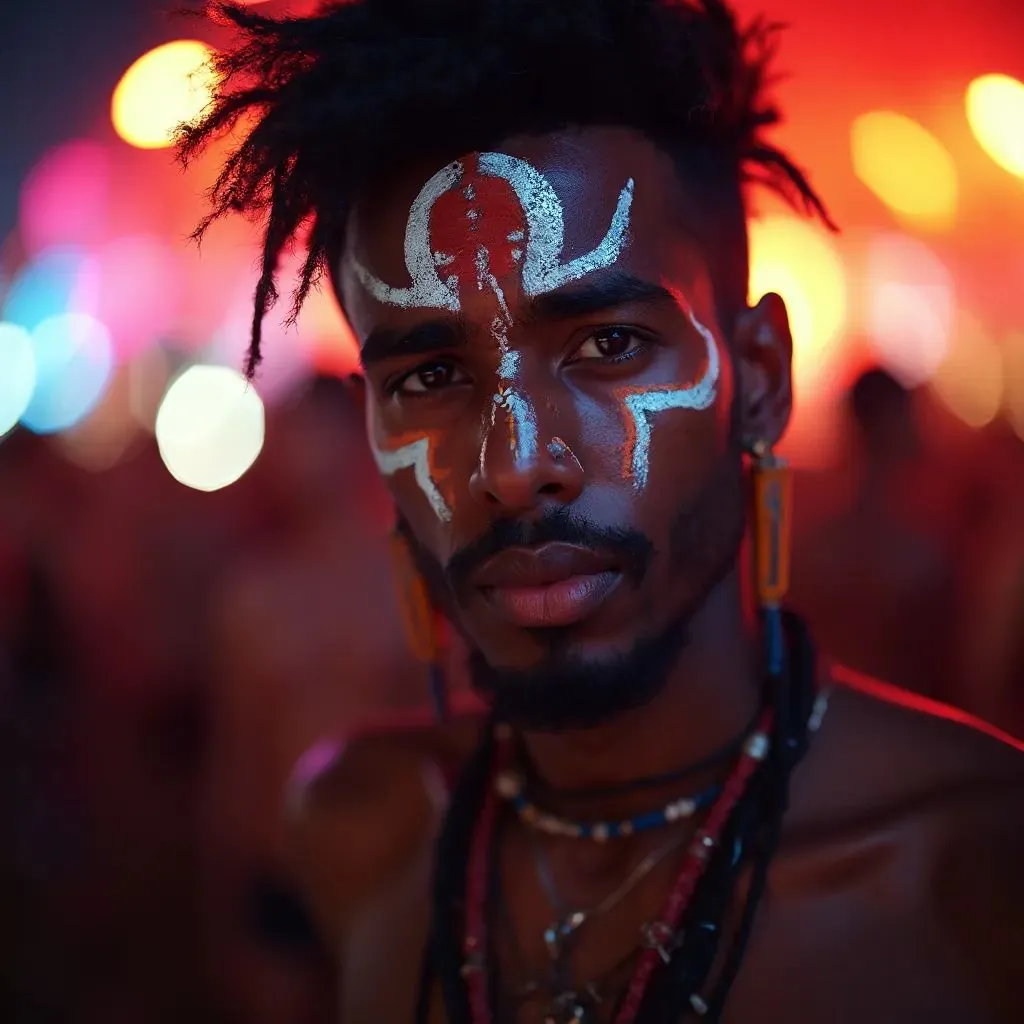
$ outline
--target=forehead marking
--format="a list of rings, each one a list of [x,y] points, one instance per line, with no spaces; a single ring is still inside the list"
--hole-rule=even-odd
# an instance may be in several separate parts
[[[629,179],[621,191],[608,230],[599,244],[591,251],[563,264],[565,216],[561,202],[546,177],[525,160],[502,153],[481,153],[476,159],[479,174],[505,180],[512,187],[525,218],[527,230],[509,232],[508,241],[525,242],[514,258],[521,263],[523,289],[531,296],[544,294],[616,263],[627,241],[635,180]],[[463,182],[467,170],[462,160],[448,164],[429,179],[412,204],[406,226],[404,248],[406,268],[413,285],[404,288],[391,286],[370,272],[358,259],[352,259],[354,272],[365,290],[380,303],[400,308],[438,309],[460,313],[457,276],[451,275],[442,280],[438,270],[450,264],[449,254],[435,251],[431,244],[430,217],[437,200]],[[465,199],[472,201],[477,197],[472,183],[462,191]],[[472,211],[468,219],[472,221],[479,217],[479,211]]]

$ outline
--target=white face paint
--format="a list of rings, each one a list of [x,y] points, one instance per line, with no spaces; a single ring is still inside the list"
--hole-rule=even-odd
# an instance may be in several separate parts
[[[486,247],[480,246],[476,253],[477,285],[479,291],[490,290],[498,302],[499,312],[491,324],[491,336],[495,340],[500,357],[497,391],[492,400],[489,422],[483,433],[479,462],[483,467],[489,437],[496,423],[498,410],[504,410],[509,419],[510,441],[516,463],[527,463],[535,459],[538,448],[536,414],[531,402],[514,386],[522,356],[509,348],[508,332],[513,322],[501,286],[490,270],[490,254]]]
[[[517,196],[527,222],[527,243],[522,273],[523,289],[531,296],[545,294],[616,263],[627,240],[635,181],[630,178],[622,190],[607,233],[595,249],[565,264],[561,262],[564,245],[565,224],[563,207],[549,181],[526,161],[501,153],[484,153],[478,158],[481,172],[508,181]]]
[[[669,409],[703,410],[711,406],[717,395],[720,373],[720,357],[713,333],[696,319],[692,311],[688,311],[689,319],[706,343],[707,363],[704,373],[700,380],[689,387],[677,389],[660,386],[646,390],[626,391],[624,401],[625,407],[632,420],[632,451],[627,454],[629,471],[638,492],[645,487],[649,476],[650,448],[653,416]]]
[[[430,469],[430,441],[428,437],[424,437],[412,443],[391,451],[380,449],[371,437],[371,448],[379,470],[383,476],[390,476],[401,470],[412,468],[417,483],[425,495],[438,518],[444,522],[451,521],[451,511],[432,477]]]
[[[615,264],[627,242],[634,189],[633,178],[622,189],[607,233],[595,249],[563,264],[565,227],[564,208],[550,183],[537,169],[522,159],[499,153],[482,153],[478,158],[479,174],[506,180],[512,189],[525,216],[526,230],[511,231],[505,240],[517,247],[511,250],[512,261],[521,265],[522,288],[530,296],[539,296]],[[400,308],[439,309],[455,313],[461,312],[458,275],[451,274],[442,280],[439,271],[455,263],[455,255],[436,250],[431,243],[430,218],[437,199],[462,184],[467,170],[461,160],[443,168],[428,181],[411,206],[405,234],[404,255],[412,286],[399,288],[384,283],[357,260],[353,260],[354,273],[367,292],[380,303]],[[489,413],[485,415],[480,461],[483,466],[488,440],[496,424],[499,410],[505,411],[510,427],[510,441],[516,462],[525,464],[536,458],[539,450],[537,419],[533,405],[517,385],[520,354],[510,349],[508,334],[513,322],[501,287],[491,270],[491,254],[486,246],[478,244],[475,257],[477,290],[490,290],[497,300],[499,311],[490,328],[500,356],[497,387]],[[425,438],[392,452],[373,451],[382,473],[388,475],[404,468],[414,468],[418,484],[441,519],[447,521],[451,514],[429,472],[429,440]],[[476,231],[485,213],[472,206],[467,214],[470,234]],[[467,182],[462,196],[471,203],[476,200],[476,188]]]
[[[435,255],[430,244],[429,223],[431,212],[436,201],[460,182],[465,171],[461,162],[453,162],[440,170],[428,181],[412,204],[406,227],[404,249],[406,265],[413,283],[410,288],[398,288],[388,285],[372,274],[357,260],[353,260],[354,271],[363,287],[380,303],[401,308],[440,309],[453,312],[460,311],[456,280],[453,276],[442,282],[437,269],[446,265],[444,253]]]

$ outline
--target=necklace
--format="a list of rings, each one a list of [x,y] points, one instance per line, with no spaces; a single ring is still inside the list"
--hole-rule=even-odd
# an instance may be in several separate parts
[[[756,732],[749,737],[742,755],[725,784],[704,825],[691,839],[685,860],[659,917],[642,928],[643,947],[614,1024],[633,1024],[655,969],[660,963],[669,964],[678,939],[677,929],[709,862],[732,812],[758,767],[767,755],[773,714],[770,709],[761,716]],[[486,969],[487,933],[486,909],[487,875],[500,795],[490,786],[471,843],[467,877],[463,975],[465,980],[473,1024],[492,1024]],[[508,757],[508,744],[502,744],[496,758],[499,772]]]
[[[537,876],[549,904],[558,917],[544,932],[545,945],[552,962],[556,964],[563,960],[567,946],[584,926],[607,913],[623,900],[631,892],[668,856],[684,844],[686,836],[680,835],[661,845],[637,863],[625,879],[606,897],[590,909],[569,909],[562,899],[555,881],[551,863],[542,844],[533,837],[534,859]]]
[[[497,794],[513,806],[522,822],[531,828],[549,835],[567,838],[586,839],[602,842],[659,828],[690,817],[712,805],[721,791],[721,786],[714,784],[689,797],[674,800],[655,810],[637,815],[629,819],[585,822],[575,821],[543,810],[527,798],[524,792],[524,777],[515,770],[498,771],[495,780]]]

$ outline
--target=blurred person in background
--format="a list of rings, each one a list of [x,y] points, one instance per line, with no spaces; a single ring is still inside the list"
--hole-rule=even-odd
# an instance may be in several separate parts
[[[27,926],[20,942],[21,983],[63,1022],[204,1020],[211,1000],[200,948],[199,813],[207,709],[209,648],[208,601],[220,573],[266,529],[250,484],[211,496],[184,489],[167,472],[151,438],[115,467],[96,474],[66,460],[53,440],[24,431],[6,439],[0,453],[0,526],[22,563],[6,598],[16,613],[6,624],[19,699],[10,716],[16,742],[7,747],[21,825],[13,830],[26,869],[18,895]]]
[[[918,427],[913,394],[883,369],[870,369],[856,380],[848,395],[849,449],[844,464],[806,480],[809,487],[834,491],[818,500],[834,506],[822,519],[802,532],[794,554],[793,604],[805,615],[821,645],[841,663],[928,697],[963,706],[970,704],[960,687],[958,658],[960,600],[955,531],[952,521],[958,486],[930,455]]]
[[[213,196],[215,216],[241,210],[267,218],[249,365],[254,371],[281,254],[305,226],[311,246],[296,300],[327,272],[360,341],[370,445],[399,512],[399,534],[441,610],[469,645],[472,682],[492,710],[470,755],[461,757],[453,726],[357,734],[319,770],[299,775],[296,830],[315,864],[349,866],[347,843],[375,843],[382,791],[395,773],[455,782],[447,806],[419,822],[419,843],[380,853],[394,873],[349,875],[350,900],[312,874],[310,893],[341,964],[342,1021],[665,1022],[692,1016],[735,1021],[1018,1021],[1024,1010],[1016,968],[1022,933],[1020,748],[962,715],[916,711],[898,690],[820,664],[799,619],[780,611],[788,557],[785,471],[771,456],[790,418],[792,341],[783,301],[771,294],[750,308],[743,183],[765,179],[828,219],[806,177],[763,134],[779,118],[762,93],[775,36],[763,21],[743,32],[722,3],[491,0],[487,3],[363,0],[280,21],[231,3],[216,9],[242,36],[216,58],[222,76],[213,105],[180,136],[186,158],[241,125]],[[755,536],[756,587],[744,593],[741,548],[748,525]]]

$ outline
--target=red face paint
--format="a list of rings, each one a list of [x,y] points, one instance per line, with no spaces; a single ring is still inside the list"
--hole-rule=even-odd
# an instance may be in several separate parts
[[[461,184],[436,200],[431,216],[430,237],[435,254],[445,260],[438,268],[441,278],[457,275],[461,289],[478,289],[478,255],[481,249],[486,249],[488,273],[498,282],[519,269],[525,244],[526,219],[511,184],[502,178],[480,175],[477,154],[464,159],[465,172]]]

